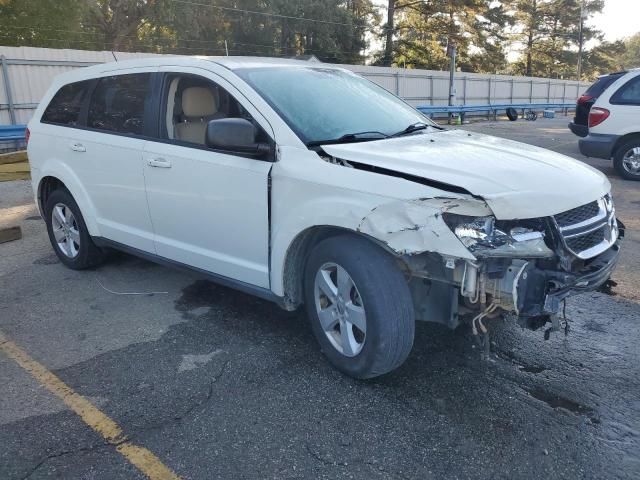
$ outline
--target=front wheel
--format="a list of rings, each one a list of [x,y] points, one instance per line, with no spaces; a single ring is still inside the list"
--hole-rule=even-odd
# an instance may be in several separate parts
[[[616,150],[614,158],[614,166],[619,174],[626,179],[640,181],[640,138],[626,143]]]
[[[414,340],[415,322],[412,300],[406,280],[392,256],[364,238],[348,235],[342,235],[324,240],[315,247],[308,258],[305,271],[305,302],[312,329],[325,355],[332,365],[347,375],[357,378],[370,378],[387,373],[401,365],[410,353]]]

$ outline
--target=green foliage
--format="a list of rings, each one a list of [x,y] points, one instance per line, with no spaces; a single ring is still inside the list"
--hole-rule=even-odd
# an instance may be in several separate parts
[[[379,23],[379,14],[370,0],[217,0],[0,0],[0,44],[128,51],[144,51],[167,53],[222,55],[228,50],[229,54],[244,55],[284,56],[314,55],[325,61],[362,63],[367,34]]]
[[[640,68],[640,32],[639,32],[625,40],[625,50],[622,56],[622,66],[627,69],[632,68]]]
[[[83,0],[40,0],[36,1],[24,0],[0,0],[0,44],[8,46],[32,46],[56,48],[95,48],[94,38],[90,35],[86,35],[78,26],[81,22],[83,14]]]
[[[583,60],[583,71],[589,73],[585,77],[593,79],[600,75],[622,70],[626,67],[623,60],[626,50],[625,42],[621,41],[609,42],[604,41],[584,53]]]
[[[396,20],[394,28],[396,39],[394,43],[395,64],[415,68],[442,69],[448,68],[447,46],[450,42],[456,45],[459,65],[464,70],[483,72],[494,72],[503,68],[507,64],[503,47],[505,26],[509,25],[509,19],[506,15],[503,5],[492,0],[442,0],[422,1],[400,0],[395,3]]]
[[[602,33],[588,26],[585,21],[581,31],[580,26],[581,5],[584,19],[588,18],[595,13],[601,12],[604,6],[604,0],[513,0],[509,6],[517,31],[512,40],[521,45],[521,56],[511,69],[513,73],[531,76],[538,76],[554,78],[576,78],[578,54],[580,42],[584,45],[593,40],[602,41]],[[590,57],[592,64],[606,69],[606,60],[609,54],[607,49],[615,48],[604,44],[601,51],[594,51]],[[594,72],[587,70],[585,61],[589,56],[588,52],[582,52],[583,71],[594,77]]]

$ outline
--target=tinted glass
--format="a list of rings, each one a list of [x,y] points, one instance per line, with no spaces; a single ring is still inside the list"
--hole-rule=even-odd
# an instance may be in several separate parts
[[[624,85],[617,91],[616,91],[609,102],[613,104],[617,104],[640,105],[640,77],[635,77]]]
[[[596,98],[610,85],[615,81],[625,74],[626,72],[617,73],[608,75],[601,77],[593,83],[585,93],[585,95],[589,95]]]
[[[87,127],[114,132],[132,134],[142,134],[144,129],[144,119],[145,101],[151,73],[121,75],[101,78],[98,83],[92,95],[89,107]]]
[[[337,139],[344,135],[366,132],[377,132],[387,135],[399,132],[412,124],[419,122],[431,124],[429,120],[413,108],[382,88],[354,74],[334,69],[305,67],[279,68],[240,69],[235,72],[248,82],[280,115],[305,143],[316,142]]]
[[[55,95],[47,107],[40,121],[73,126],[78,124],[83,101],[86,95],[90,82],[84,81],[69,84],[62,87]]]

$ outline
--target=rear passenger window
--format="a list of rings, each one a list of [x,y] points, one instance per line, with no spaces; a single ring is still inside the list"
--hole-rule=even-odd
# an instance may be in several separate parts
[[[625,84],[617,91],[613,95],[610,100],[610,104],[615,104],[640,105],[640,76],[637,76]]]
[[[87,122],[87,127],[112,132],[141,135],[144,130],[144,118],[145,104],[151,73],[120,75],[100,78],[90,100]]]
[[[55,95],[47,107],[41,119],[42,122],[73,126],[78,124],[82,106],[91,81],[82,81],[63,86]]]

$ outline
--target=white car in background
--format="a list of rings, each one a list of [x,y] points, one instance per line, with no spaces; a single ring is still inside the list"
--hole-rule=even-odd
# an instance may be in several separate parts
[[[619,174],[626,179],[640,181],[640,69],[634,69],[619,77],[600,95],[590,110],[588,122],[588,136],[579,140],[580,152],[587,156],[608,159],[613,158],[614,165]]]
[[[411,351],[416,320],[438,322],[452,328],[468,320],[476,333],[487,331],[482,319],[503,313],[534,329],[553,319],[567,296],[595,289],[606,283],[618,259],[623,228],[617,223],[608,179],[583,163],[541,148],[489,136],[442,128],[384,89],[344,69],[296,61],[241,57],[203,58],[165,57],[92,66],[57,77],[29,123],[28,149],[35,195],[55,252],[64,264],[73,269],[95,267],[105,259],[105,248],[116,248],[156,261],[192,268],[214,281],[272,301],[291,311],[305,305],[314,334],[331,364],[357,379],[375,377],[399,367]]]

